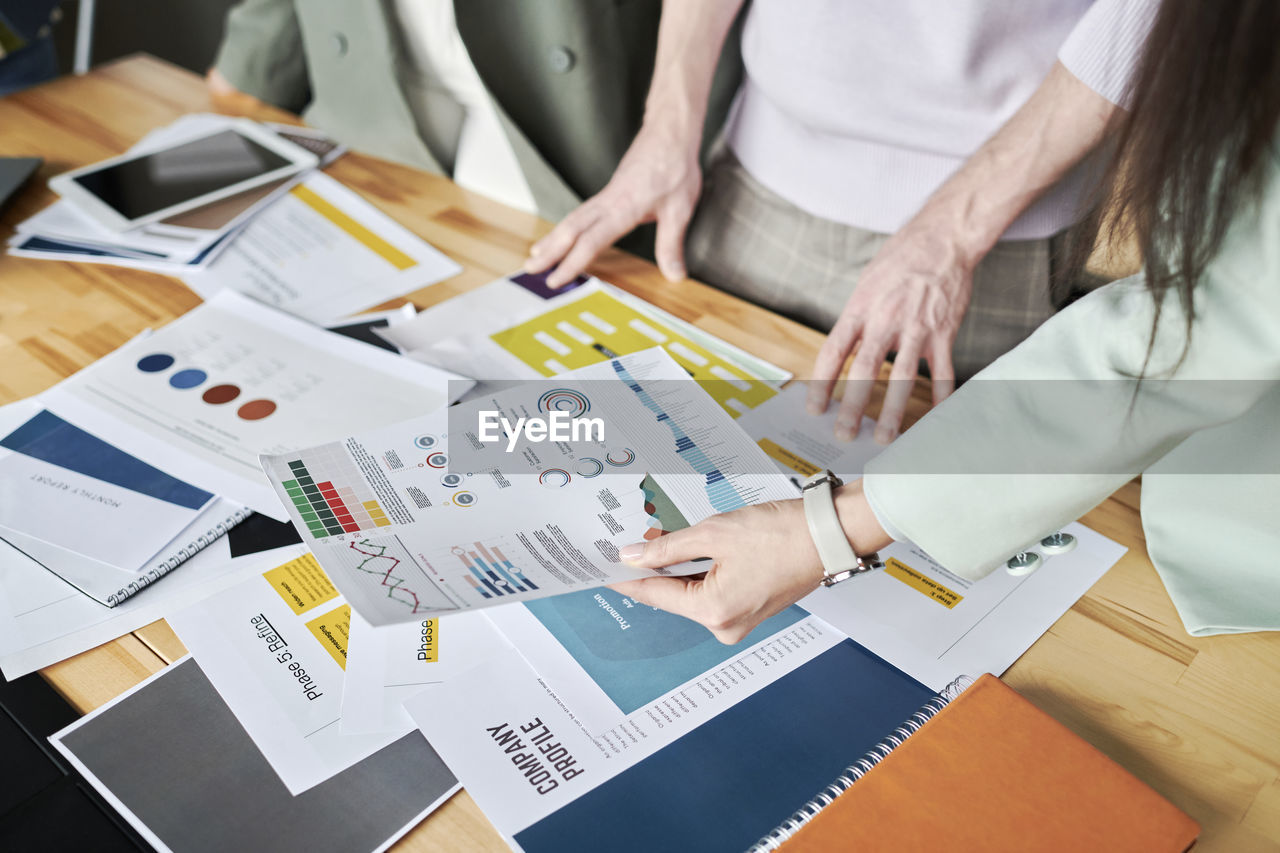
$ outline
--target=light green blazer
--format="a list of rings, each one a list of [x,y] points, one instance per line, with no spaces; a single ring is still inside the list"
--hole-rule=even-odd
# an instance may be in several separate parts
[[[463,0],[454,4],[457,26],[480,77],[489,92],[541,215],[555,221],[605,185],[640,125],[654,61],[661,0]],[[436,172],[443,171],[421,139],[399,82],[402,47],[391,17],[380,0],[246,0],[231,10],[215,67],[235,86],[264,100],[304,114],[306,120],[361,151]],[[720,128],[742,72],[737,37],[731,33],[716,76],[707,119],[708,138]]]
[[[1280,629],[1280,157],[1268,164],[1261,200],[1240,210],[1195,292],[1193,329],[1184,355],[1186,317],[1174,296],[1165,302],[1146,377],[1136,389],[1132,378],[1143,371],[1155,304],[1140,275],[1105,286],[1061,312],[920,421],[867,466],[866,493],[881,519],[958,574],[975,579],[1001,566],[1008,557],[1088,511],[1139,472],[1143,472],[1141,513],[1148,551],[1188,631],[1194,635]]]

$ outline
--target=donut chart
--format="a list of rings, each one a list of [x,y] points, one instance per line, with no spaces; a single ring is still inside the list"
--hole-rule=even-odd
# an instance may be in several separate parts
[[[556,388],[543,393],[539,398],[537,404],[538,411],[546,413],[561,412],[574,417],[580,417],[590,410],[590,401],[585,395],[575,389],[563,388]]]
[[[568,485],[571,480],[571,474],[563,469],[555,468],[551,468],[541,472],[539,476],[539,483],[545,487],[550,488],[561,488]]]

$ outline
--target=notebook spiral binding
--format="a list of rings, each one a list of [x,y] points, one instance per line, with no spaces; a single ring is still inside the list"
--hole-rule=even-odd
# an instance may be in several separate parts
[[[781,845],[888,755],[974,682],[971,676],[960,676],[949,684],[934,698],[930,700],[902,724],[878,743],[865,755],[847,768],[786,820],[749,849],[748,853],[767,853],[778,850]]]
[[[166,575],[207,547],[250,515],[253,511],[246,507],[238,510],[182,547],[168,558],[159,563],[117,592],[107,597],[106,603],[109,607],[114,607]]]

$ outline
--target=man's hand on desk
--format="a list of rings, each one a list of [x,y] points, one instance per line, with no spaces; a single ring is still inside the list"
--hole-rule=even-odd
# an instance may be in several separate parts
[[[675,134],[646,125],[639,133],[606,186],[563,219],[547,236],[533,245],[524,266],[526,272],[539,273],[556,266],[547,279],[548,287],[557,288],[569,283],[586,268],[599,253],[639,224],[657,221],[655,253],[658,267],[667,279],[675,281],[685,278],[683,240],[701,189],[701,172],[698,162],[698,137],[691,134]]]
[[[837,436],[848,441],[856,436],[874,384],[889,351],[897,352],[875,433],[876,441],[887,444],[898,435],[921,357],[929,364],[935,406],[955,389],[951,350],[971,295],[974,260],[966,256],[944,230],[930,223],[926,217],[917,217],[886,242],[862,273],[853,292],[817,356],[807,406],[814,415],[824,412],[846,361],[855,350],[837,420]]]

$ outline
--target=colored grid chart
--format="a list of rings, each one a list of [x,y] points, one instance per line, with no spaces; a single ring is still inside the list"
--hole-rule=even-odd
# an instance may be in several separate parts
[[[459,546],[453,548],[452,552],[463,564],[470,574],[464,577],[483,598],[490,599],[538,589],[537,585],[524,576],[497,546],[487,547],[481,542],[474,542],[472,550]]]
[[[747,502],[727,477],[649,392],[635,379],[619,360],[614,359],[611,363],[617,375],[637,397],[643,405],[655,414],[657,422],[666,426],[673,435],[677,453],[681,459],[704,478],[704,489],[711,506],[721,513],[746,506]]]
[[[287,463],[294,477],[281,483],[313,536],[319,538],[390,526],[391,522],[382,508],[369,491],[352,463],[343,456],[340,446],[335,445],[326,454],[326,459],[291,460]]]

